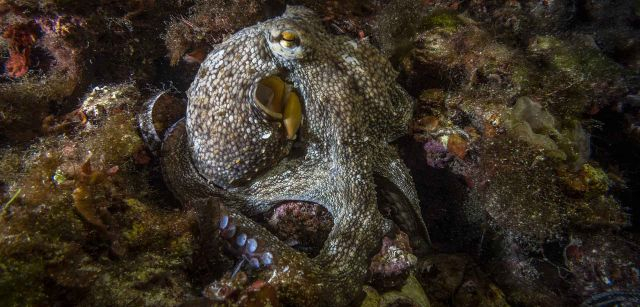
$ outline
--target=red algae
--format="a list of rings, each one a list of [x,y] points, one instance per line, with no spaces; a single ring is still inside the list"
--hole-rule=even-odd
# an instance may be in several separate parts
[[[29,23],[17,24],[8,26],[3,33],[2,36],[8,43],[9,51],[9,57],[5,64],[5,71],[8,76],[14,78],[19,78],[26,74],[29,69],[31,49],[37,39],[36,28],[35,23]]]

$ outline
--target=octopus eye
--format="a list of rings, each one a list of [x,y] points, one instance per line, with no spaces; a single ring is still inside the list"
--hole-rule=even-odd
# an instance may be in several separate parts
[[[300,39],[298,35],[295,32],[286,30],[280,34],[279,42],[282,47],[290,49],[296,47],[300,45]]]
[[[273,120],[282,120],[284,126],[289,140],[294,139],[302,121],[302,109],[299,97],[293,90],[291,85],[287,83],[277,76],[267,76],[259,81],[256,85],[253,100],[253,104],[260,113],[267,118]]]
[[[273,54],[280,58],[288,61],[293,60],[299,60],[305,58],[307,51],[304,45],[303,32],[289,29],[282,30],[281,28],[274,28],[265,33],[266,35],[268,45]]]

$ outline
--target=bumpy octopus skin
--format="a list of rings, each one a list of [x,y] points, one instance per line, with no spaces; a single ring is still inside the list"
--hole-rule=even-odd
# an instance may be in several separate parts
[[[180,200],[193,206],[212,206],[213,199],[221,199],[239,231],[258,239],[260,250],[268,250],[273,256],[272,264],[259,270],[260,276],[277,287],[281,300],[297,305],[346,305],[358,295],[365,278],[370,258],[379,248],[382,236],[394,227],[393,221],[404,231],[411,235],[414,245],[420,249],[426,247],[428,236],[419,209],[416,191],[408,171],[390,142],[406,133],[413,106],[412,98],[395,82],[397,74],[386,59],[373,47],[366,42],[328,34],[317,17],[306,8],[289,6],[283,15],[242,30],[215,47],[202,64],[189,90],[186,116],[166,133],[160,153],[165,181]],[[286,245],[250,218],[269,210],[279,203],[290,200],[311,202],[326,207],[334,218],[334,226],[318,256],[310,258]],[[281,120],[266,116],[255,105],[257,84],[267,76],[277,76],[289,84],[300,98],[302,122],[292,138]],[[386,202],[386,217],[379,211],[380,202]],[[217,223],[219,212],[208,217],[209,223]]]

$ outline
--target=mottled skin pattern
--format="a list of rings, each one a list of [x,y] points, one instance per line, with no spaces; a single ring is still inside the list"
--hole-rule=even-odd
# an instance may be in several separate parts
[[[260,271],[264,278],[277,286],[281,298],[289,303],[305,305],[346,305],[358,294],[365,277],[370,258],[379,248],[382,236],[393,228],[394,223],[382,215],[378,207],[377,189],[383,189],[391,202],[389,213],[399,226],[413,237],[413,242],[420,248],[425,246],[427,239],[426,229],[419,213],[417,195],[408,171],[389,142],[406,133],[413,106],[411,98],[395,81],[396,73],[385,58],[366,42],[328,34],[316,16],[303,7],[288,7],[284,15],[240,31],[215,47],[203,63],[189,91],[186,118],[175,125],[167,134],[161,149],[163,173],[168,184],[181,201],[197,206],[209,205],[212,199],[221,199],[241,231],[259,239],[259,250],[266,249],[273,253],[273,265]],[[334,217],[334,226],[319,255],[313,259],[292,249],[248,217],[265,212],[284,200],[309,201],[326,207]],[[295,141],[287,140],[281,122],[264,118],[251,104],[256,82],[267,75],[278,75],[293,85],[301,98],[304,120]],[[299,35],[299,49],[283,50],[274,39],[281,30],[292,30]]]

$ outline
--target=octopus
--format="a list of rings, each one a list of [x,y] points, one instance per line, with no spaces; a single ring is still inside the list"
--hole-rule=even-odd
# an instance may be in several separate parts
[[[379,249],[384,235],[399,229],[411,235],[413,248],[419,251],[430,248],[427,229],[421,217],[417,193],[409,172],[392,142],[407,133],[414,106],[412,98],[396,81],[397,73],[386,58],[367,41],[329,34],[312,11],[300,6],[288,6],[283,15],[241,30],[213,48],[201,65],[187,93],[186,115],[165,131],[145,138],[157,144],[163,176],[169,188],[181,202],[195,208],[210,208],[221,201],[223,209],[208,210],[201,222],[222,230],[224,236],[250,248],[251,255],[262,255],[259,260],[252,259],[258,275],[276,287],[280,298],[288,304],[345,306],[360,294],[371,258]],[[312,257],[287,245],[253,219],[285,201],[306,202],[325,207],[333,217],[333,226],[318,255]],[[142,130],[155,131],[150,118],[142,120]]]

